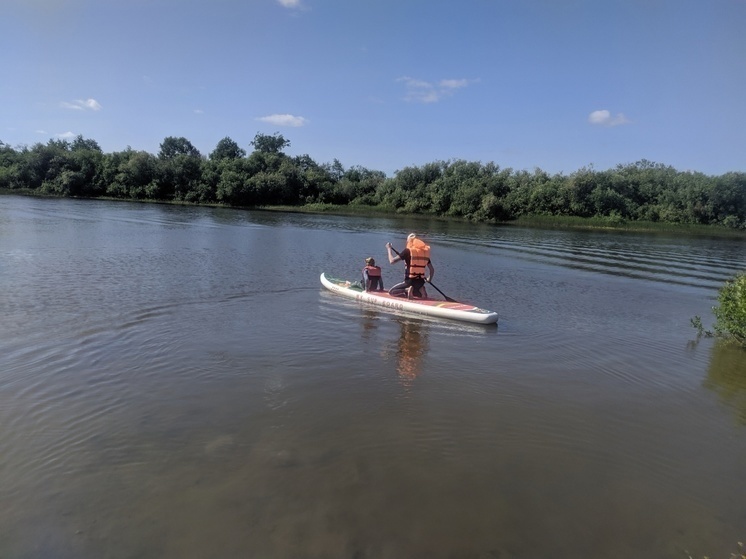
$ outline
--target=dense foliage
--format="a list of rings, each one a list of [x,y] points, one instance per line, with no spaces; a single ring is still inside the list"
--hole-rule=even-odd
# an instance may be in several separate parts
[[[731,338],[746,347],[746,274],[739,274],[731,281],[726,282],[719,292],[718,299],[718,305],[712,309],[716,318],[715,332],[722,336]]]
[[[97,142],[79,136],[73,141],[55,140],[15,149],[0,141],[0,188],[62,196],[103,197],[224,204],[232,206],[305,205],[314,203],[375,206],[406,213],[461,217],[477,221],[507,221],[523,216],[566,216],[602,218],[612,224],[634,221],[715,225],[746,230],[746,173],[734,172],[715,177],[643,161],[603,171],[585,167],[569,175],[501,168],[492,162],[441,161],[400,169],[394,176],[357,166],[345,169],[339,161],[320,165],[307,155],[291,157],[282,151],[291,144],[281,135],[257,134],[251,144],[253,150],[249,154],[230,138],[223,138],[208,156],[204,156],[185,138],[165,137],[157,155],[129,148],[122,152],[103,153]]]
[[[726,339],[734,341],[746,348],[746,273],[739,273],[732,279],[726,282],[720,289],[718,295],[718,305],[712,308],[716,319],[714,326],[714,335]],[[699,331],[700,335],[713,336],[712,332],[705,330],[700,317],[695,317],[692,321],[692,325]]]

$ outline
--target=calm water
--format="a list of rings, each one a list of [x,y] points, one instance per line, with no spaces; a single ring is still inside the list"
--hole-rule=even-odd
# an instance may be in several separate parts
[[[718,286],[745,264],[742,241],[674,236],[498,228],[423,220],[349,218],[0,196],[0,558],[496,558],[553,557],[658,558],[729,557],[746,535],[746,354],[703,339],[696,345],[689,319],[699,314],[709,326]],[[383,313],[321,291],[320,272],[356,279],[366,255],[380,260],[388,287],[401,278],[402,268],[386,264],[384,243],[400,248],[410,229],[423,233],[433,246],[436,285],[449,296],[500,311],[499,327],[470,326]]]

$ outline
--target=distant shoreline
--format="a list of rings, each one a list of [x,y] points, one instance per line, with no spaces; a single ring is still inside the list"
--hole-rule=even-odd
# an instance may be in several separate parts
[[[685,233],[691,235],[746,239],[746,231],[715,225],[704,225],[633,221],[595,217],[589,218],[566,216],[523,216],[511,221],[490,222],[473,222],[482,225],[491,225],[497,227],[520,227],[535,228],[650,233]],[[300,206],[273,205],[250,207],[233,206],[216,203],[198,203],[179,201],[136,199],[131,200],[111,197],[65,197],[43,194],[36,191],[23,189],[0,189],[0,195],[17,195],[41,198],[92,200],[205,207],[228,209],[292,213],[320,214],[346,216],[387,217],[393,218],[402,217],[423,218],[446,221],[469,223],[468,219],[456,217],[403,213],[392,209],[375,206],[314,203]]]
[[[589,218],[566,216],[537,216],[522,216],[513,221],[489,222],[473,222],[482,225],[490,225],[498,227],[518,227],[556,229],[597,230],[662,233],[685,233],[695,235],[746,239],[746,231],[738,230],[717,225],[702,225],[613,220],[595,217]],[[357,216],[395,217],[410,217],[469,223],[469,219],[422,214],[409,214],[372,206],[339,206],[331,204],[311,204],[304,206],[265,206],[245,209],[294,213],[302,213]]]

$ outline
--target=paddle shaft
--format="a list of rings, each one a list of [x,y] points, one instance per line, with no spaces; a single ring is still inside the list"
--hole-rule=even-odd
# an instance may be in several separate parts
[[[424,280],[431,285],[434,288],[444,297],[446,301],[451,302],[457,302],[457,301],[451,298],[446,295],[435,285],[430,281],[430,280],[426,279]],[[397,256],[401,256],[399,252],[389,243],[389,245],[394,252],[395,252]]]

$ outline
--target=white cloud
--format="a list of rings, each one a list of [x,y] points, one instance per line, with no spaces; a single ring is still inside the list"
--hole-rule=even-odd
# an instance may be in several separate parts
[[[279,126],[296,127],[301,127],[305,125],[309,122],[306,118],[289,114],[274,114],[257,118],[257,120]]]
[[[613,117],[609,111],[604,109],[605,110],[598,110],[591,112],[588,118],[590,124],[604,126],[614,126],[627,124],[631,121],[622,113],[619,113]]]
[[[295,8],[300,8],[301,6],[301,0],[277,0],[278,3],[283,7],[292,9]]]
[[[194,109],[194,113],[197,114],[204,114],[204,110],[200,109]]]
[[[457,89],[468,86],[468,80],[464,79],[446,79],[440,81],[440,87],[447,89]]]
[[[397,79],[396,81],[404,83],[406,91],[405,98],[407,101],[411,101],[423,103],[434,103],[439,101],[454,94],[455,91],[466,87],[472,82],[466,79],[442,79],[436,84],[426,81],[406,76]]]
[[[55,137],[63,139],[69,139],[77,137],[75,136],[77,135],[70,131],[67,131],[67,132],[55,134]]]
[[[90,98],[85,100],[76,100],[72,102],[66,102],[64,101],[59,104],[64,108],[75,110],[88,110],[97,111],[101,110],[102,106],[94,99]]]

